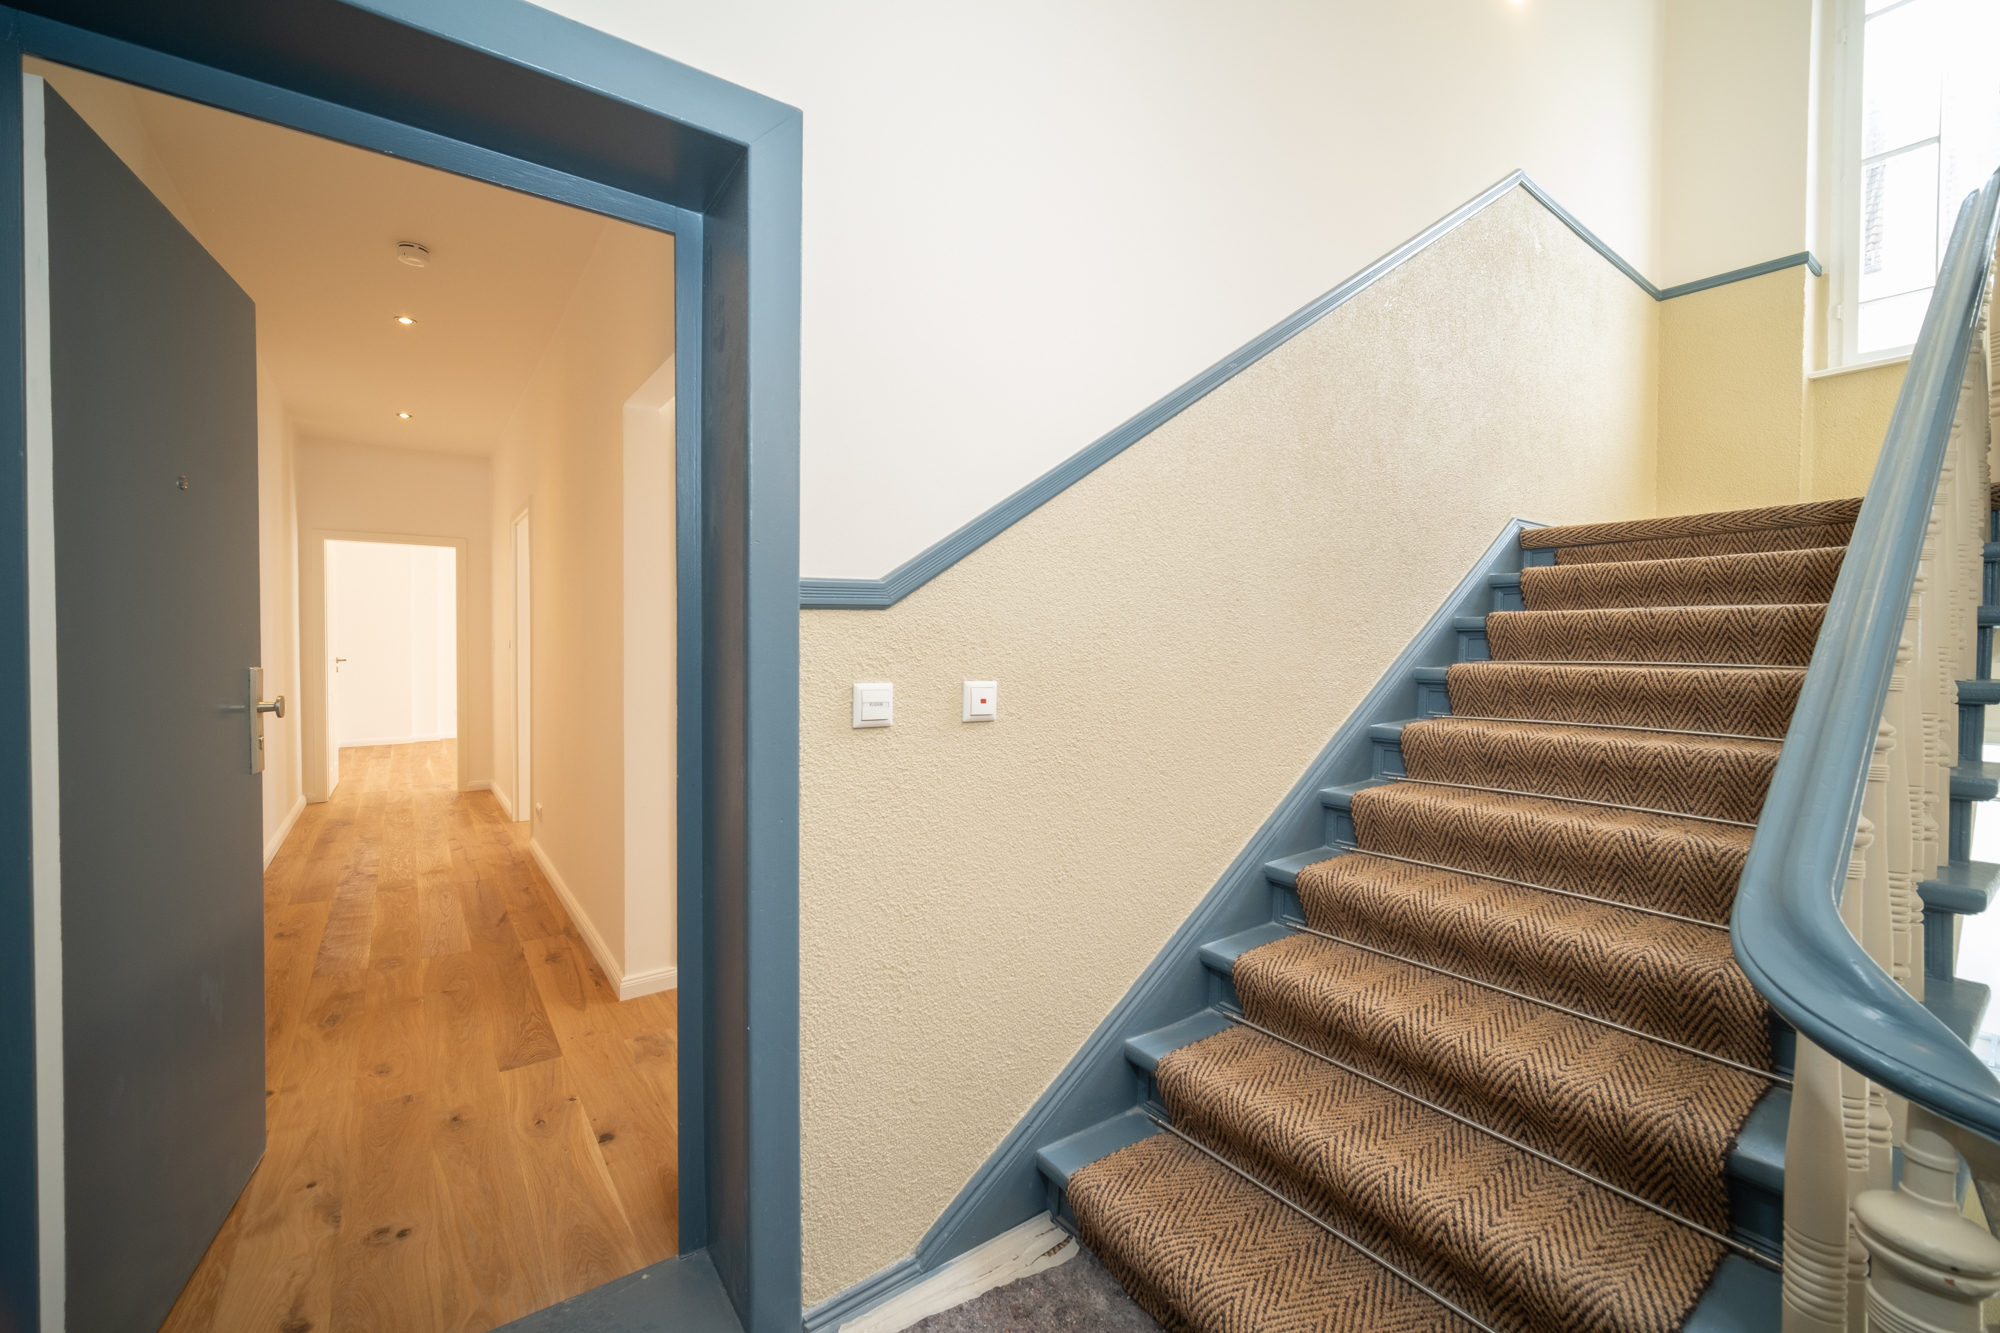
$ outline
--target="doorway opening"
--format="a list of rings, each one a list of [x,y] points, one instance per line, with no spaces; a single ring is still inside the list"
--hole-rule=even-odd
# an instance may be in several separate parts
[[[456,790],[458,718],[458,565],[462,557],[462,542],[438,545],[396,541],[327,539],[324,552],[326,641],[332,656],[327,666],[330,683],[325,709],[334,789],[338,789],[341,756],[348,751],[412,747],[429,779],[441,774],[445,785]]]
[[[267,725],[269,761],[250,800],[261,811],[264,876],[243,886],[262,916],[262,1065],[250,1074],[262,1136],[221,1155],[255,1170],[204,1181],[205,1203],[147,1249],[103,1244],[99,1214],[132,1229],[149,1215],[145,1161],[103,1170],[102,1134],[77,1135],[67,1178],[67,1297],[74,1327],[447,1329],[479,1333],[679,1253],[678,1039],[673,711],[624,706],[638,687],[674,699],[674,237],[45,62],[29,61],[30,90],[99,147],[102,168],[156,203],[148,224],[185,242],[255,309],[254,346],[243,346],[256,594],[250,607],[268,694],[290,694],[298,713]],[[214,1084],[213,1053],[196,1044],[159,1062],[165,1084]],[[67,1061],[88,1055],[82,1009],[65,1011]],[[187,988],[202,1005],[223,1005],[204,980]],[[533,504],[538,550],[528,563],[526,511]],[[66,310],[56,299],[48,314],[60,345]]]

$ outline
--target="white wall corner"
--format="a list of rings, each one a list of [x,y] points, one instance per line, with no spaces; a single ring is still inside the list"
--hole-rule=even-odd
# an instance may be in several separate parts
[[[303,812],[307,804],[305,797],[302,793],[296,799],[289,812],[264,846],[263,866],[267,870]]]
[[[549,881],[579,935],[583,938],[597,964],[614,986],[621,1001],[677,988],[677,967],[654,968],[627,976],[615,959],[596,926],[585,912],[538,840],[531,838],[528,843],[529,851]]]

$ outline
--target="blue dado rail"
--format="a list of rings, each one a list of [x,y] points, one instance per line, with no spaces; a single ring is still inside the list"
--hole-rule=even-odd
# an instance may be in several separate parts
[[[1823,623],[1741,881],[1731,929],[1735,957],[1755,985],[1784,1018],[1835,1059],[1949,1121],[2000,1141],[2000,1082],[1966,1045],[1875,963],[1843,922],[1839,909],[1890,683],[1981,312],[1994,246],[2000,172],[1959,211],[1943,266]]]

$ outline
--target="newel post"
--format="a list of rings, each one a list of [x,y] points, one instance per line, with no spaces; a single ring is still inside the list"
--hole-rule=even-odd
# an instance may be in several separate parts
[[[1914,1102],[1908,1106],[1902,1183],[1897,1190],[1869,1190],[1854,1201],[1856,1229],[1871,1258],[1867,1302],[1868,1326],[1873,1333],[1982,1333],[1980,1302],[2000,1294],[2000,1241],[1962,1216],[1956,1193],[1959,1159],[1938,1117]]]

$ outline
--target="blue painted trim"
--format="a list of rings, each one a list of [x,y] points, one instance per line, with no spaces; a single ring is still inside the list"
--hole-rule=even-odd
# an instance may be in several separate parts
[[[133,0],[25,0],[22,10],[0,9],[8,39],[26,32],[31,54],[676,234],[678,652],[701,669],[679,672],[680,738],[680,1223],[683,1248],[707,1246],[709,1268],[752,1333],[797,1328],[800,1286],[797,933],[797,545],[801,116],[795,109],[518,0],[205,0],[170,7]],[[0,860],[0,913],[28,911],[25,744],[19,264],[0,283],[0,325],[15,351],[0,360],[0,421],[11,422],[13,469],[0,472],[0,657],[0,827],[16,865]],[[0,1301],[9,1301],[7,1276],[26,1263],[28,1305],[0,1305],[33,1327],[33,1256],[9,1228],[22,1205],[32,1228],[33,1189],[13,1189],[8,1153],[24,1145],[32,1169],[33,1133],[15,1138],[7,1098],[24,1088],[32,1109],[32,1059],[10,1044],[13,1007],[0,1021]],[[0,212],[19,254],[18,123],[0,151]],[[683,1282],[633,1288],[659,1295],[635,1327],[697,1314],[674,1305]],[[2,987],[29,976],[26,964],[0,972]],[[0,947],[27,948],[25,922]]]
[[[800,578],[800,608],[880,610],[894,605],[1285,343],[1314,324],[1517,187],[1526,191],[1579,237],[1656,301],[1805,263],[1817,275],[1819,263],[1805,252],[1662,291],[1552,198],[1541,186],[1517,170],[1122,424],[880,579]]]
[[[803,1333],[817,1333],[821,1330],[833,1328],[899,1294],[923,1279],[927,1275],[916,1256],[907,1256],[856,1284],[804,1310],[802,1318]]]
[[[1876,735],[1981,306],[2000,212],[2000,172],[1963,205],[1818,639],[1740,883],[1730,932],[1735,956],[1747,975],[1783,1018],[1842,1062],[1962,1127],[2000,1140],[2000,1081],[1956,1035],[1872,962],[1837,914]]]
[[[937,1266],[1037,1214],[1047,1206],[1035,1160],[1038,1148],[1121,1114],[1131,1107],[1134,1075],[1125,1054],[1126,1039],[1169,1025],[1208,1007],[1208,973],[1199,956],[1202,945],[1270,922],[1272,897],[1265,864],[1324,843],[1321,791],[1328,786],[1366,781],[1373,770],[1373,726],[1416,716],[1418,668],[1449,666],[1457,656],[1456,617],[1482,610],[1490,599],[1489,574],[1519,572],[1519,533],[1543,525],[1516,518],[1509,523],[1334,734],[1328,743],[1116,1005],[925,1234],[914,1254],[813,1308],[814,1328],[826,1327],[831,1310],[851,1318],[909,1288]]]
[[[1658,299],[1667,300],[1802,265],[1806,267],[1812,276],[1820,276],[1823,270],[1818,260],[1807,250],[1798,253],[1667,288],[1660,291]]]

